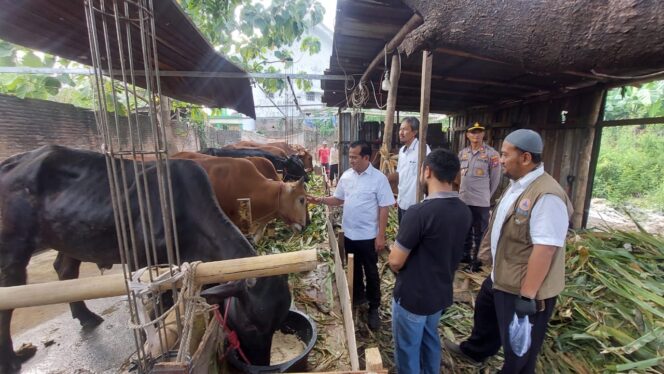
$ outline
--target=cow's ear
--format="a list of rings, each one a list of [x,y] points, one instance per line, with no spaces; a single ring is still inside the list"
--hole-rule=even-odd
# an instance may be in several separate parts
[[[298,180],[298,185],[299,185],[303,186],[305,182],[305,178],[304,176],[302,177]]]
[[[242,279],[244,280],[231,281],[209,288],[201,292],[201,296],[203,296],[209,304],[218,304],[228,297],[233,297],[238,295],[254,285],[255,285],[255,279]]]

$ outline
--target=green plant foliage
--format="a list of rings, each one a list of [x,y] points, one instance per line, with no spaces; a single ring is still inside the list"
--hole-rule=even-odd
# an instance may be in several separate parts
[[[608,120],[655,117],[664,116],[664,80],[660,80],[646,83],[639,87],[629,86],[608,90],[604,114],[604,119]]]
[[[313,87],[312,81],[304,79],[296,79],[295,78],[294,83],[297,88],[306,92],[310,91]],[[304,71],[298,71],[298,74],[306,74],[306,72]]]
[[[602,130],[602,138],[594,183],[593,196],[607,199],[615,205],[623,205],[629,203],[646,206],[660,210],[664,210],[664,136],[664,124],[614,127],[607,127]],[[664,81],[653,81],[638,87],[625,87],[608,90],[605,107],[605,120],[660,117],[664,115]]]
[[[648,205],[653,208],[664,210],[664,124],[656,125],[620,127],[612,127],[603,129],[600,151],[595,177],[593,193],[594,197],[605,198],[615,204],[635,203],[641,205]]]
[[[233,62],[250,71],[276,73],[280,70],[265,64],[270,60],[284,61],[278,66],[287,69],[293,65],[292,54],[284,48],[296,42],[306,30],[321,22],[324,14],[324,7],[317,0],[273,0],[269,6],[249,0],[232,0],[228,1],[206,0],[178,0],[178,2],[214,47]],[[267,93],[281,92],[287,87],[284,81],[272,79],[259,79],[258,82]],[[304,37],[300,44],[300,50],[313,54],[320,52],[320,41],[314,37]],[[307,83],[299,83],[305,87]]]

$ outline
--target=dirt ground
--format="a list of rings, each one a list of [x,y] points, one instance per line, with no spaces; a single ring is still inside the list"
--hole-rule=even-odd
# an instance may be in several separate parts
[[[633,230],[638,230],[633,220],[623,211],[613,208],[605,199],[593,198],[591,202],[587,227],[590,228],[602,228],[609,227],[614,229]],[[630,206],[629,211],[637,222],[648,232],[652,234],[664,235],[664,214],[655,211],[636,208]]]
[[[26,342],[38,347],[35,356],[23,364],[21,373],[116,373],[135,350],[133,335],[127,327],[129,313],[125,296],[94,300],[87,302],[90,309],[106,320],[94,330],[83,330],[77,320],[72,319],[68,304],[60,304],[16,309],[13,314],[11,329],[15,350]],[[45,251],[33,257],[28,268],[28,283],[32,284],[58,280],[52,265],[56,255],[56,251]],[[97,276],[101,274],[95,264],[84,263],[81,267],[81,277]],[[117,266],[104,274],[121,272],[121,268]]]

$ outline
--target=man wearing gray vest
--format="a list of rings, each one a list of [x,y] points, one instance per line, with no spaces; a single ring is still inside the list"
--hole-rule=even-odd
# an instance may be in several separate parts
[[[541,157],[544,144],[539,134],[531,130],[520,129],[509,134],[502,144],[500,160],[504,173],[511,181],[509,188],[504,192],[493,214],[484,240],[489,242],[493,266],[491,275],[484,281],[476,299],[472,334],[467,340],[458,345],[448,340],[444,341],[446,348],[470,361],[481,362],[495,354],[503,347],[505,359],[501,373],[534,373],[537,356],[544,340],[548,322],[553,312],[557,296],[564,289],[565,239],[572,210],[571,203],[562,187],[543,168]],[[532,325],[530,349],[520,357],[515,354],[510,344],[508,329],[515,313],[519,317],[528,316]]]

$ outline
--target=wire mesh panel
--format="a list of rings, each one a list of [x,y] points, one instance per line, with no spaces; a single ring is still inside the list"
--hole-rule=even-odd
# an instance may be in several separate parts
[[[128,285],[137,283],[131,279],[133,273],[147,267],[148,271],[141,271],[150,283],[155,282],[158,274],[156,265],[166,263],[166,276],[174,276],[173,265],[180,265],[180,260],[174,214],[165,126],[169,118],[168,105],[161,96],[154,16],[152,0],[86,0],[85,9],[94,74],[93,83],[97,107],[95,114],[103,144],[102,150],[105,154],[120,255]],[[145,301],[137,288],[127,286],[132,325],[155,329],[147,319]],[[140,372],[149,372],[150,356],[144,347],[144,336],[135,328],[138,368]],[[159,315],[163,313],[163,303],[153,295],[147,308],[155,311]],[[156,331],[161,353],[167,352],[166,331]],[[150,127],[139,127],[137,118],[148,113]],[[177,330],[181,331],[179,309],[175,307]],[[177,293],[173,282],[173,300],[177,300]],[[119,118],[126,113],[128,119],[126,123]]]

